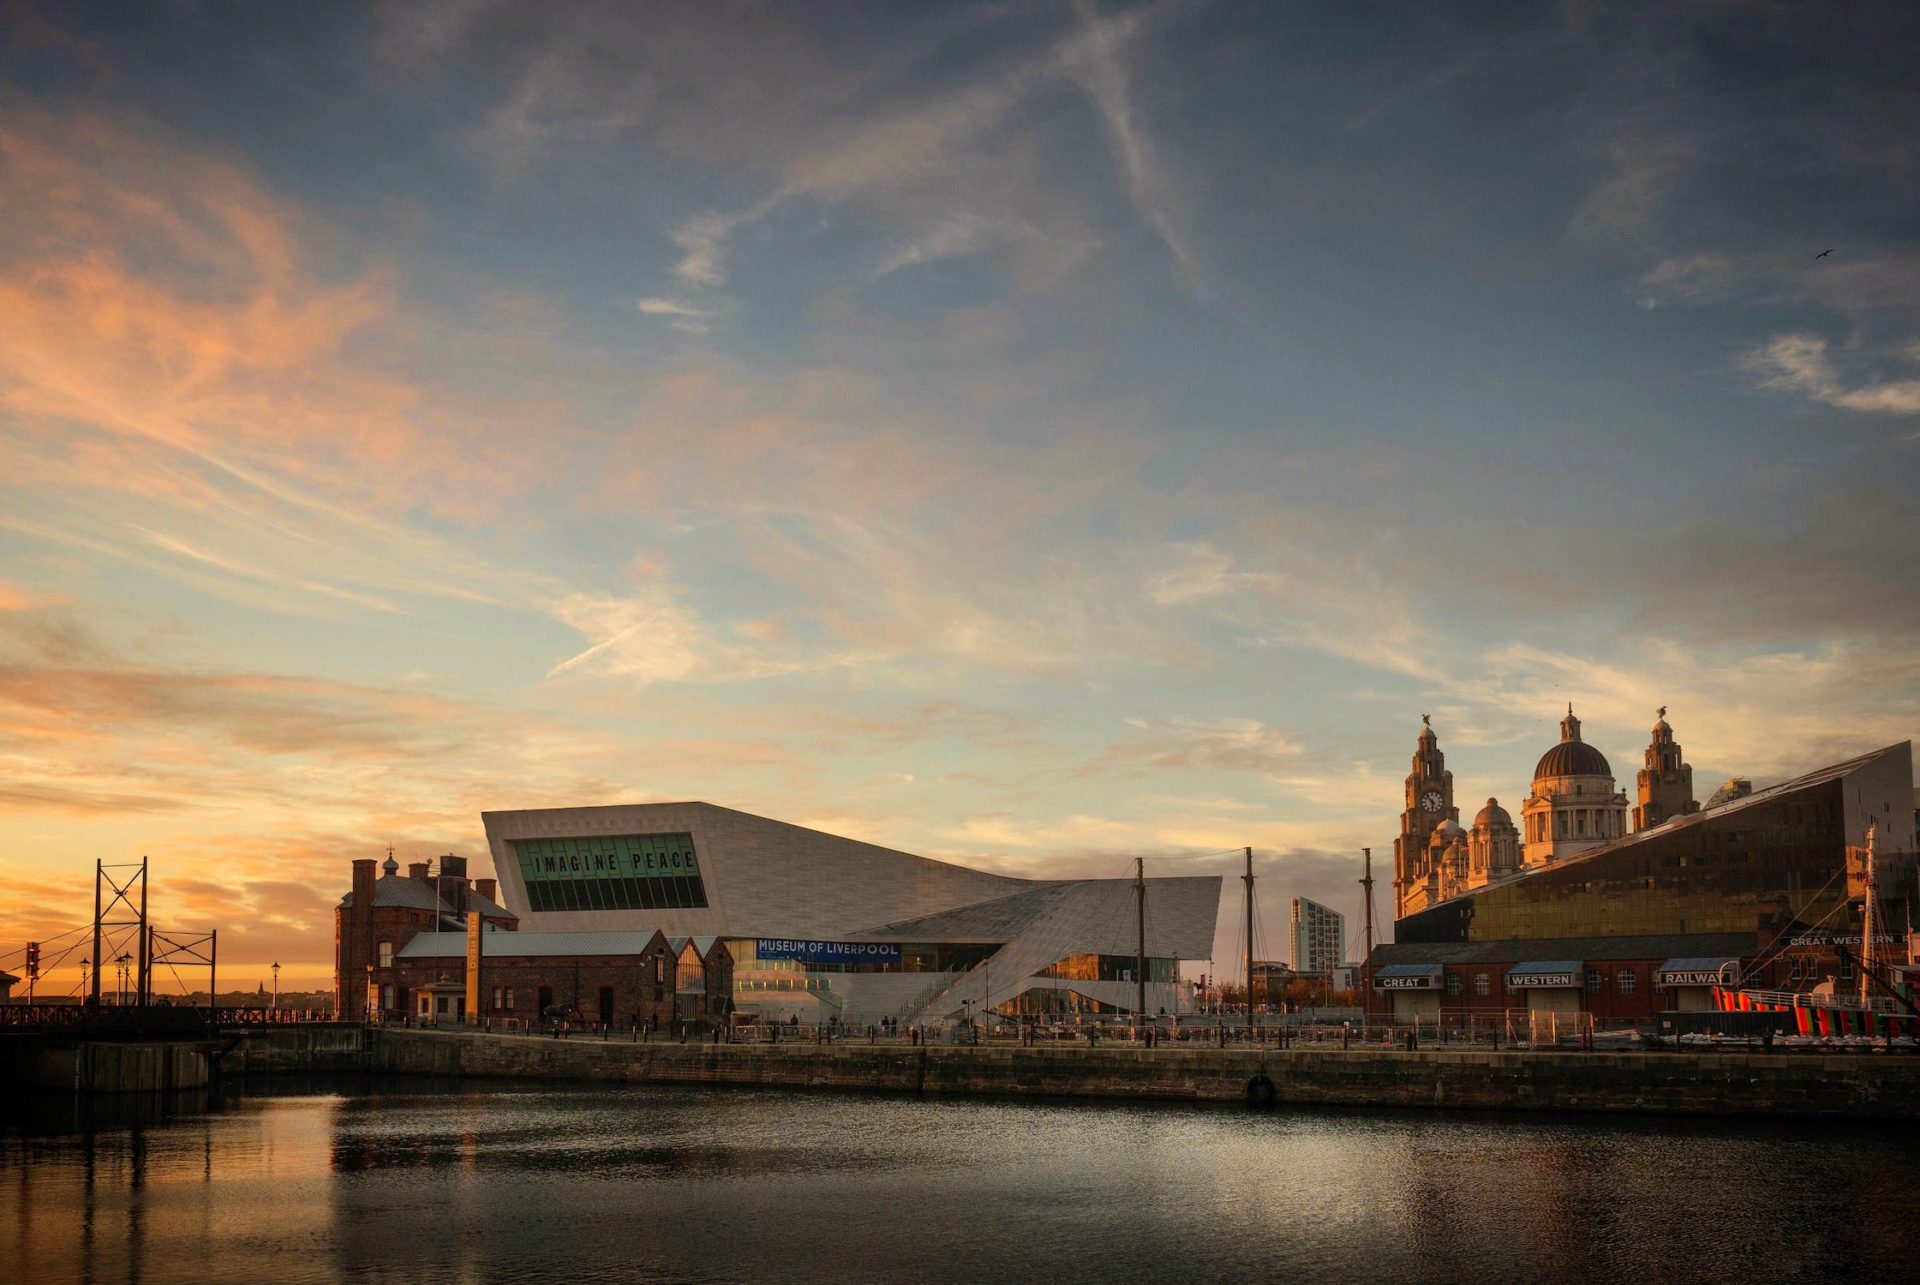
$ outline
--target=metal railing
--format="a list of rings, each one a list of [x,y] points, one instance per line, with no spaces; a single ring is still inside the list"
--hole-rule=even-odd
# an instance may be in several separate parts
[[[1803,991],[1781,991],[1741,988],[1740,992],[1761,1004],[1791,1008],[1819,1009],[1819,1008],[1883,1014],[1907,1019],[1913,1015],[1903,1002],[1886,996],[1873,996],[1863,1000],[1856,995],[1819,995]]]

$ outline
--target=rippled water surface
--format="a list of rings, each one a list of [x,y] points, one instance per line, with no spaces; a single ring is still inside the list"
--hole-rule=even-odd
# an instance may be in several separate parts
[[[710,1281],[1664,1280],[1912,1279],[1920,1249],[1920,1142],[1911,1128],[1406,1113],[1255,1112],[1237,1108],[956,1101],[621,1087],[559,1090],[414,1083],[247,1096],[142,1121],[18,1114],[0,1146],[0,1281],[299,1281],[337,1280]]]

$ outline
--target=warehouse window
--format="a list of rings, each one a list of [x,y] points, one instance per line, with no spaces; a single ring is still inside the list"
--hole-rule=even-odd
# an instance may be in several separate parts
[[[1623,994],[1634,993],[1636,986],[1636,975],[1633,969],[1620,969],[1617,975],[1616,982],[1618,992]]]
[[[1474,991],[1477,996],[1487,996],[1490,990],[1488,973],[1482,972],[1477,972],[1474,978]]]
[[[1588,969],[1586,975],[1586,989],[1591,994],[1597,994],[1602,991],[1604,982],[1602,971],[1597,969]]]
[[[1448,973],[1446,981],[1446,991],[1449,996],[1459,996],[1462,992],[1462,982],[1460,976],[1456,973]]]
[[[392,941],[381,941],[378,947],[379,966],[383,968],[389,968],[393,966],[394,947]]]
[[[514,1010],[516,1006],[515,999],[515,993],[513,988],[506,988],[504,992],[504,1008],[509,1011]]]

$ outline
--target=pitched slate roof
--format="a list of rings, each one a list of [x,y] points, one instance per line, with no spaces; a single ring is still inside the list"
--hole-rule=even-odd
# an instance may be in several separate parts
[[[450,899],[437,897],[434,886],[428,882],[402,875],[384,875],[375,881],[373,903],[376,908],[404,908],[431,911],[437,909],[443,914],[457,917],[460,913],[457,905]],[[467,893],[469,906],[490,918],[516,920],[516,916],[494,901],[469,888]],[[351,908],[352,893],[348,892],[339,903],[341,908]]]
[[[492,930],[484,935],[482,954],[487,958],[546,956],[639,956],[656,937],[655,931],[609,931],[575,932],[543,931],[515,932]],[[423,932],[415,935],[397,954],[404,959],[464,958],[466,951],[466,934],[462,932],[440,933]]]
[[[1466,964],[1489,963],[1516,963],[1545,960],[1667,959],[1685,956],[1702,957],[1717,954],[1727,958],[1759,954],[1759,941],[1754,933],[1717,933],[1539,939],[1512,939],[1474,942],[1392,943],[1375,946],[1374,961],[1376,969],[1389,964],[1414,963]]]

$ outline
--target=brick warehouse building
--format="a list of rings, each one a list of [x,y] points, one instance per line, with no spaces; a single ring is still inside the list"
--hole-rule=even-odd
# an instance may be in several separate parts
[[[482,926],[472,1019],[537,1023],[548,1009],[563,1008],[585,1023],[666,1028],[678,1021],[700,1023],[721,1019],[731,1009],[733,963],[725,944],[712,937],[667,938],[662,932],[518,932],[519,919],[494,901],[494,879],[468,880],[465,858],[444,856],[438,876],[428,863],[412,863],[404,876],[390,854],[378,879],[372,858],[353,861],[353,887],[336,910],[336,1010],[343,1019],[462,1021],[468,1017],[470,917],[477,915]]]
[[[352,862],[352,888],[336,910],[335,1011],[343,1021],[362,1020],[372,1011],[398,1015],[413,1010],[407,981],[397,968],[398,952],[418,934],[439,932],[463,941],[467,913],[479,912],[491,929],[513,930],[519,919],[496,902],[494,879],[468,880],[465,858],[450,856],[441,859],[441,873],[433,876],[429,863],[411,863],[404,877],[390,852],[376,879],[374,859],[358,859]]]
[[[1659,1012],[1711,1007],[1711,988],[1722,980],[1783,991],[1806,991],[1829,979],[1848,988],[1860,944],[1865,835],[1870,822],[1876,833],[1879,924],[1904,924],[1904,909],[1916,888],[1912,745],[1902,742],[1699,811],[1687,795],[1685,764],[1651,782],[1674,797],[1649,800],[1649,773],[1642,773],[1640,818],[1662,818],[1642,830],[1505,870],[1453,860],[1460,845],[1445,825],[1451,789],[1430,728],[1423,730],[1408,798],[1429,801],[1431,839],[1410,829],[1398,875],[1413,909],[1396,920],[1393,943],[1376,948],[1365,988],[1369,1015],[1375,1019],[1459,1022],[1516,1011],[1584,1014],[1601,1024],[1650,1024]],[[1679,751],[1662,717],[1648,751],[1649,762],[1680,763]],[[1882,928],[1874,934],[1883,959],[1904,959],[1905,937]],[[1598,780],[1586,799],[1613,805],[1611,780]],[[1607,771],[1600,757],[1591,776]]]
[[[591,932],[488,931],[481,941],[474,990],[480,1000],[475,1019],[493,1022],[538,1022],[550,1009],[567,1009],[577,1021],[619,1028],[670,1029],[677,1023],[711,1024],[724,1021],[731,1008],[734,963],[724,943],[716,938],[670,938],[656,930]],[[395,971],[403,989],[414,997],[408,1015],[438,1022],[463,1020],[468,989],[469,937],[465,934],[420,933],[399,950]]]

